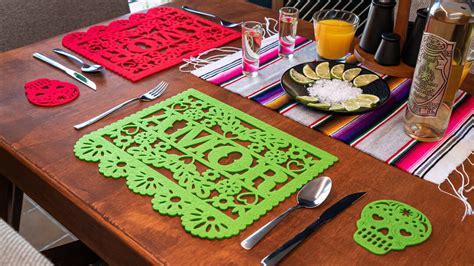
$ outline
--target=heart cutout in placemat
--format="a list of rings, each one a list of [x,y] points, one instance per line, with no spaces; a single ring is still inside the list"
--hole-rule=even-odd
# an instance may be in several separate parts
[[[75,85],[67,82],[63,82],[58,80],[51,80],[43,78],[26,83],[24,87],[25,89],[25,94],[28,100],[33,104],[40,106],[44,106],[49,107],[61,105],[68,103],[74,100],[78,97],[80,93],[79,88]]]

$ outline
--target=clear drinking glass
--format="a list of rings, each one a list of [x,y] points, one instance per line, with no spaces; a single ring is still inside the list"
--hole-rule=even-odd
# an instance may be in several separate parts
[[[263,27],[261,23],[253,21],[250,21],[242,23],[242,51],[243,75],[256,76],[259,69],[260,50],[262,41],[263,33]]]
[[[335,60],[344,59],[348,53],[352,44],[359,21],[359,17],[356,15],[350,12],[339,10],[322,10],[313,14],[313,21],[315,37],[317,44],[317,52],[319,57],[323,59],[328,59]]]
[[[284,7],[279,10],[279,55],[283,57],[287,57],[288,58],[292,56],[294,52],[296,35],[297,29],[297,25],[299,13],[299,9],[292,7]]]

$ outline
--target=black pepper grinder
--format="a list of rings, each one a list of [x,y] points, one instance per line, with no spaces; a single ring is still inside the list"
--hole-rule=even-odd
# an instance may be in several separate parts
[[[374,54],[376,51],[381,41],[381,35],[386,32],[393,32],[394,20],[394,9],[396,4],[396,0],[373,0],[370,9],[366,24],[359,44],[360,48],[369,53]]]
[[[417,9],[417,16],[413,27],[408,37],[402,53],[402,58],[405,63],[410,66],[415,67],[417,60],[424,29],[426,25],[428,13],[428,8]]]

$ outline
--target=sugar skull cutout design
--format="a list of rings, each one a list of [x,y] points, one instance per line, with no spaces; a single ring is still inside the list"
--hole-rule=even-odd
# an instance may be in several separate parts
[[[357,222],[357,230],[354,235],[354,241],[369,251],[378,255],[383,255],[393,250],[402,250],[406,247],[424,242],[430,235],[432,231],[431,225],[427,217],[422,213],[416,209],[406,204],[397,201],[389,200],[380,200],[367,204],[362,211],[361,217]]]

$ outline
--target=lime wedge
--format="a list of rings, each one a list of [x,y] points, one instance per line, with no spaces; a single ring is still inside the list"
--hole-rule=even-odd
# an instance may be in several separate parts
[[[335,103],[331,105],[329,109],[329,110],[334,111],[338,111],[343,110],[346,108],[341,104],[339,104]]]
[[[308,64],[303,67],[303,74],[308,78],[313,79],[311,80],[316,80],[320,79],[319,77],[311,67]]]
[[[313,82],[314,81],[308,78],[302,74],[298,73],[296,70],[292,69],[291,69],[289,73],[291,78],[296,82],[300,84],[301,84],[305,85]]]
[[[311,96],[297,96],[296,99],[304,103],[315,103],[319,101],[318,98]]]
[[[352,81],[355,77],[359,75],[362,70],[361,68],[352,68],[343,72],[342,77],[343,80],[348,82]]]
[[[356,87],[360,87],[365,86],[380,78],[377,75],[373,74],[365,74],[363,75],[357,76],[353,81],[353,85]]]
[[[350,103],[357,103],[357,99],[356,98],[353,98],[349,99],[343,102]]]
[[[360,107],[364,107],[368,108],[372,107],[372,101],[367,99],[357,98],[356,101],[359,105]]]
[[[342,76],[344,71],[344,64],[340,64],[333,66],[331,69],[331,75],[332,77],[337,79],[342,80]]]
[[[347,100],[343,102],[342,103],[342,104],[346,110],[350,112],[353,111],[360,109],[360,105],[354,100],[352,98],[351,100]]]
[[[326,102],[323,102],[319,103],[311,103],[307,104],[308,106],[320,108],[324,109],[328,109],[331,105],[331,104]]]
[[[320,77],[324,79],[331,79],[331,77],[329,67],[329,62],[325,62],[318,64],[315,70],[316,74]]]
[[[369,100],[373,103],[371,104],[375,104],[380,101],[379,97],[376,96],[371,94],[362,94],[356,97],[359,99],[364,99]]]

